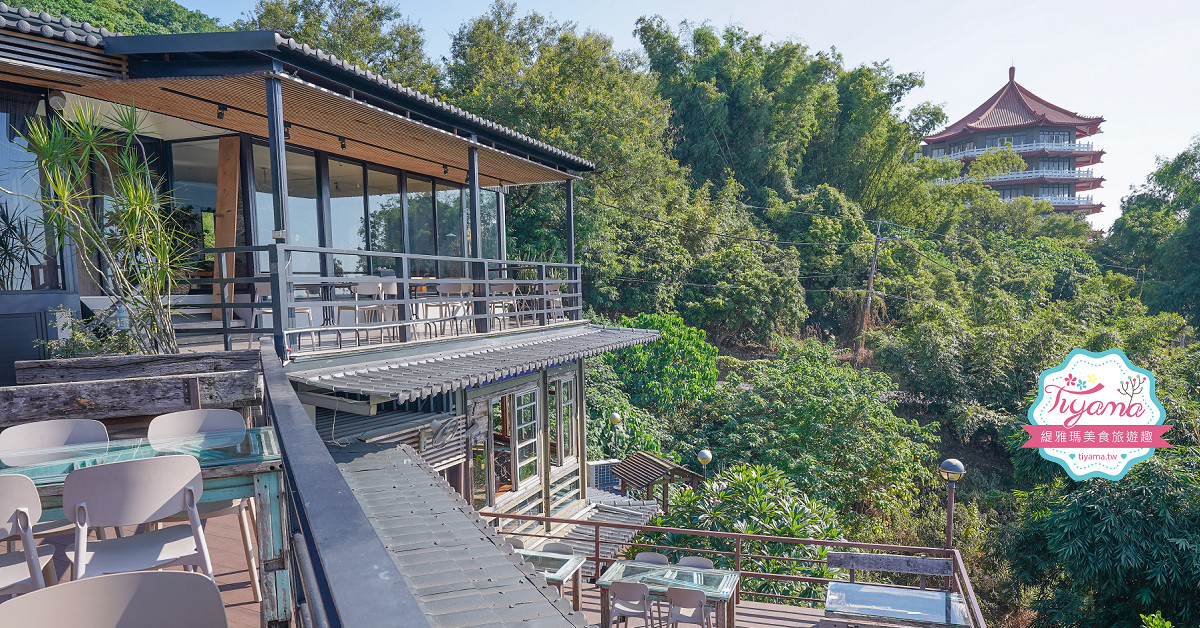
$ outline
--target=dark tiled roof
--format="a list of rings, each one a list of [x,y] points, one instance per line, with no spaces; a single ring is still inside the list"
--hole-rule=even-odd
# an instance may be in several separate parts
[[[1087,136],[1098,132],[1100,124],[1105,120],[1101,117],[1085,117],[1053,104],[1039,97],[1015,82],[1015,70],[1010,67],[1010,79],[1008,83],[973,111],[941,132],[926,137],[925,142],[937,142],[977,131],[998,130],[1037,124],[1069,126],[1075,126],[1080,136]]]
[[[75,22],[65,17],[54,17],[45,12],[35,13],[24,7],[12,7],[0,1],[0,28],[15,30],[22,33],[39,35],[43,37],[91,47],[102,47],[104,37],[109,37],[116,34],[102,28],[97,28],[88,23]]]
[[[356,444],[343,448],[331,447],[331,454],[432,625],[449,628],[484,626],[585,626],[583,613],[572,611],[569,600],[560,599],[557,592],[531,565],[524,563],[491,527],[406,445]]]
[[[580,518],[589,521],[638,525],[646,525],[660,510],[658,502],[654,500],[638,500],[589,487],[587,500],[596,506]],[[577,525],[559,540],[571,546],[577,555],[591,556],[595,554],[595,529],[587,526]],[[637,533],[632,530],[602,527],[600,533],[601,539],[601,557],[612,558],[619,552],[624,551],[627,542]],[[593,561],[587,561],[583,567],[584,574],[590,577],[595,575]]]
[[[302,362],[288,376],[294,381],[329,390],[388,396],[404,401],[481,385],[539,369],[639,344],[655,341],[659,336],[658,331],[603,326],[588,324],[545,332],[511,335],[478,341],[454,350],[430,348],[430,352],[389,359],[366,361],[329,367],[303,369]]]
[[[322,50],[302,43],[292,38],[276,33],[276,43],[280,48],[304,54],[332,66],[364,78],[396,92],[404,97],[435,109],[445,114],[522,144],[547,153],[569,162],[577,168],[584,170],[593,170],[596,165],[592,162],[569,152],[550,145],[514,130],[391,80],[339,58]]]

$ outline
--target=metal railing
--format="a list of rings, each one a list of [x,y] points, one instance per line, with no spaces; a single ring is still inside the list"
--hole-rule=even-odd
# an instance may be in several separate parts
[[[1095,204],[1091,195],[1086,196],[1035,196],[1030,198],[1035,201],[1045,201],[1057,206],[1062,206],[1066,205],[1075,206],[1083,206]],[[1001,200],[1009,202],[1015,199],[1010,198]]]
[[[344,626],[427,626],[431,625],[314,428],[283,371],[270,337],[263,339],[261,357],[265,394],[264,418],[274,427],[282,454],[284,510],[289,532],[289,546],[283,549],[291,571],[299,577],[291,577],[293,624],[302,628],[338,628]]]
[[[1035,179],[1043,178],[1054,180],[1074,180],[1097,179],[1092,170],[1088,169],[1066,170],[1042,169],[1034,169],[1015,171],[993,175],[981,181],[987,183]],[[962,176],[948,179],[939,179],[938,182],[951,184],[965,182],[969,177]]]
[[[1018,153],[1026,153],[1039,151],[1073,153],[1087,153],[1096,151],[1092,143],[1075,143],[1036,142],[1011,145],[1010,149]],[[1005,147],[992,146],[994,147],[972,148],[946,153],[937,158],[942,159],[950,159],[954,160],[966,158],[977,157],[985,153],[989,150],[997,150]]]
[[[792,562],[822,565],[828,563],[824,559],[760,554],[745,550],[746,544],[767,544],[798,545],[932,556],[953,559],[953,570],[945,588],[961,595],[966,606],[974,628],[987,628],[960,553],[954,549],[878,544],[826,539],[797,538],[631,524],[482,511],[481,516],[498,520],[528,521],[592,529],[592,535],[588,540],[595,544],[588,559],[594,564],[596,576],[604,572],[604,566],[620,559],[603,557],[602,546],[648,549],[673,553],[716,556],[729,563],[726,568],[739,573],[741,579],[761,580],[828,585],[831,581],[864,582],[851,570],[847,579],[761,572],[743,569],[743,560]],[[731,552],[651,543],[634,538],[625,542],[603,537],[602,529],[615,529],[663,535],[667,538],[686,536],[723,540],[733,546]],[[759,597],[789,602],[824,603],[825,599],[744,590],[739,587],[738,598]],[[505,531],[505,535],[561,540],[561,535],[532,531]],[[901,585],[888,584],[899,588],[915,588]]]
[[[425,255],[276,244],[262,246],[207,248],[199,252],[214,259],[214,276],[190,279],[191,286],[212,286],[213,302],[181,304],[175,309],[196,314],[210,310],[215,314],[211,325],[177,326],[177,334],[218,335],[228,351],[236,338],[252,339],[269,333],[286,355],[350,349],[357,347],[430,340],[453,336],[547,326],[582,319],[582,295],[579,265],[570,264]],[[251,254],[273,272],[249,277],[232,277],[228,257]]]

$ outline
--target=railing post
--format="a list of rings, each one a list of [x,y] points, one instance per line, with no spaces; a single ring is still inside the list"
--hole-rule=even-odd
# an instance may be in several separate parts
[[[284,288],[281,279],[280,251],[282,247],[278,242],[268,246],[271,293],[272,326],[275,351],[281,360],[287,360],[287,349],[284,334],[283,318],[286,314],[283,308],[282,292]]]
[[[600,533],[600,523],[594,523],[594,552],[595,550],[594,558],[596,567],[595,570],[595,579],[599,581],[602,571]]]
[[[739,572],[739,576],[742,569],[741,567],[742,555],[742,537],[737,537],[735,544],[735,571]]]
[[[546,267],[544,263],[537,263],[537,273],[539,296],[539,307],[538,316],[539,326],[544,326],[547,324],[546,273]]]
[[[214,253],[217,270],[218,292],[220,296],[219,302],[222,326],[223,346],[225,351],[231,351],[232,347],[229,322],[229,311],[227,306],[232,302],[232,290],[226,289],[234,285],[223,282],[227,275],[226,252]]]
[[[408,342],[410,339],[410,325],[406,323],[412,319],[412,314],[410,309],[413,305],[412,296],[410,262],[407,257],[400,257],[399,279],[401,280],[400,291],[397,296],[403,300],[399,309],[399,319],[406,324],[402,324],[399,331],[399,335],[401,342]]]
[[[472,309],[475,315],[474,324],[475,331],[479,333],[486,333],[490,331],[491,318],[489,314],[490,304],[490,285],[487,279],[486,262],[479,261],[470,263],[472,277],[475,281],[474,288],[474,297],[472,301]],[[482,296],[478,293],[482,291]]]

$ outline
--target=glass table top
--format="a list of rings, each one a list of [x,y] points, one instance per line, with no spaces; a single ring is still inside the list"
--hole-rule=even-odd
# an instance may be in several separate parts
[[[38,487],[63,483],[67,474],[76,469],[103,464],[171,454],[190,454],[198,459],[202,469],[238,465],[280,461],[280,451],[273,428],[263,427],[243,430],[226,430],[210,432],[200,435],[150,439],[146,438],[118,439],[105,442],[79,444],[49,448],[6,451],[0,455],[0,473],[16,473],[29,476]]]
[[[647,585],[652,595],[665,595],[668,588],[673,587],[701,590],[711,599],[724,600],[729,599],[735,591],[740,576],[735,572],[713,569],[692,568],[675,565],[660,565],[621,560],[616,562],[607,569],[596,583],[600,587],[606,587],[617,581],[626,582],[639,582]]]
[[[515,552],[522,556],[524,560],[532,565],[545,576],[548,581],[557,584],[563,583],[579,570],[587,559],[583,556],[562,554],[532,550],[519,549]]]
[[[834,581],[829,584],[825,606],[826,616],[831,617],[844,616],[864,619],[869,618],[901,619],[913,625],[927,625],[932,627],[969,626],[966,606],[959,594],[932,590],[909,589],[877,585]]]

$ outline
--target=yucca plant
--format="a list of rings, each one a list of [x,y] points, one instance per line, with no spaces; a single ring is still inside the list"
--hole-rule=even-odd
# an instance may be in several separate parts
[[[22,216],[19,211],[11,211],[7,203],[0,203],[0,290],[19,290],[29,275],[29,260],[45,252],[42,248],[43,236],[40,222],[34,217]]]
[[[156,173],[140,137],[145,135],[144,116],[132,107],[119,107],[112,113],[103,117],[97,108],[81,103],[48,118],[31,120],[24,136],[42,180],[42,198],[30,199],[42,206],[48,233],[62,242],[69,238],[80,251],[82,270],[96,279],[105,295],[113,298],[115,307],[123,303],[130,316],[130,331],[138,350],[145,353],[177,353],[170,298],[173,289],[189,270],[192,236],[180,230],[168,217],[171,199]],[[93,177],[108,182],[110,193],[98,195],[92,185]]]

